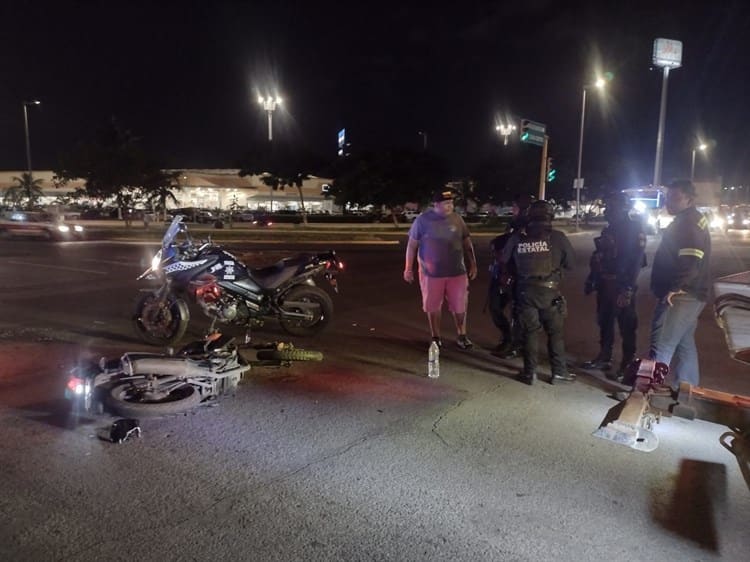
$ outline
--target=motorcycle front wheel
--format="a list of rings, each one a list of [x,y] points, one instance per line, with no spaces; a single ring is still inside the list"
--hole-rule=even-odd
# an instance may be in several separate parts
[[[189,313],[187,305],[184,300],[170,296],[163,302],[156,293],[147,293],[138,300],[133,320],[135,329],[140,338],[148,344],[163,346],[170,346],[176,344],[184,335],[187,329],[189,321]]]
[[[323,290],[315,286],[300,285],[293,288],[284,295],[281,310],[280,322],[282,327],[287,333],[297,336],[308,336],[313,335],[323,330],[331,320],[333,315],[333,303],[329,295]]]
[[[201,401],[202,397],[195,387],[185,383],[174,386],[174,379],[162,385],[153,381],[144,379],[123,383],[115,386],[110,390],[108,404],[111,410],[121,416],[134,418],[165,415],[180,413],[196,407]]]

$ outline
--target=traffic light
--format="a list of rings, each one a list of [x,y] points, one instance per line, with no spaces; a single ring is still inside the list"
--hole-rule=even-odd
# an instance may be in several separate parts
[[[556,169],[553,168],[553,159],[550,157],[547,158],[546,176],[547,182],[553,182],[556,178]]]
[[[530,120],[526,119],[521,120],[521,125],[520,140],[523,142],[527,142],[529,138],[530,130],[529,128]]]

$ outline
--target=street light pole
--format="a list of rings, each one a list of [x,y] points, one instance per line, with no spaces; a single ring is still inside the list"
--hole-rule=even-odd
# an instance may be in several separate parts
[[[509,125],[499,124],[495,128],[504,139],[503,146],[507,146],[508,142],[508,138],[512,133],[512,132],[516,130],[516,126],[508,124]]]
[[[696,150],[704,151],[707,147],[706,143],[701,143],[699,146],[692,149],[691,169],[690,178],[691,182],[695,181],[694,180],[695,163],[696,155]]]
[[[268,139],[270,143],[273,139],[272,127],[272,119],[273,113],[276,109],[278,105],[282,104],[282,99],[278,97],[269,96],[268,98],[264,98],[261,96],[258,97],[258,102],[264,109],[267,113],[268,123]]]
[[[582,98],[579,140],[577,167],[577,173],[575,185],[576,193],[576,218],[575,225],[577,230],[579,229],[580,213],[580,193],[583,186],[583,180],[581,176],[582,170],[582,156],[584,132],[585,117],[587,90],[590,86],[585,85],[582,89]],[[604,79],[600,78],[595,81],[594,86],[599,89],[603,88],[605,84]]]
[[[25,137],[27,168],[30,181],[32,177],[31,153],[30,144],[30,138],[28,122],[28,114],[27,107],[30,105],[39,105],[41,102],[38,100],[32,100],[28,101],[23,101],[22,107],[23,107]]]

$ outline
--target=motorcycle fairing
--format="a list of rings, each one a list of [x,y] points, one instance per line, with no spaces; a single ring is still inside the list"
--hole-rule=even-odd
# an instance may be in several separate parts
[[[204,259],[200,260],[192,261],[179,261],[165,266],[163,270],[165,274],[172,274],[197,268],[202,266],[206,264],[210,260]]]

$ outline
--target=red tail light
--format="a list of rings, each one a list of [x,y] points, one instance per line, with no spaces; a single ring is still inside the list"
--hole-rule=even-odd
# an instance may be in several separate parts
[[[74,376],[70,376],[68,380],[67,387],[72,393],[77,394],[83,394],[85,387],[85,380],[79,377]]]

